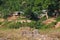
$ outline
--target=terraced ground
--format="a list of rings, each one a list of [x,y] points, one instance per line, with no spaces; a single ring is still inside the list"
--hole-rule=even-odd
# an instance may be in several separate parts
[[[27,27],[21,27],[18,29],[10,29],[5,26],[6,25],[7,25],[9,24],[7,22],[6,21],[4,25],[4,21],[5,21],[7,20],[1,19],[0,18],[1,22],[3,22],[0,26],[0,40],[60,40],[60,28],[54,28],[42,29],[38,29]],[[15,22],[19,22],[23,23],[26,22],[30,23],[32,21],[30,20],[19,19],[17,20],[14,16],[10,21],[11,23]],[[42,22],[46,24],[57,21],[53,18],[51,18],[45,21]],[[59,26],[60,23],[58,21],[57,24],[54,26]],[[14,18],[16,19],[13,19]],[[12,21],[14,22],[11,22]],[[5,30],[5,28],[6,28],[6,29]],[[7,23],[7,24],[6,24],[6,23]]]

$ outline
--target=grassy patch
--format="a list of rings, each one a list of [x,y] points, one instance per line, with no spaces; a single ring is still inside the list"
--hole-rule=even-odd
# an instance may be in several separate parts
[[[60,20],[60,16],[56,18],[56,21],[59,22]]]
[[[7,25],[8,28],[16,29],[21,27],[21,23],[19,22],[14,22]]]

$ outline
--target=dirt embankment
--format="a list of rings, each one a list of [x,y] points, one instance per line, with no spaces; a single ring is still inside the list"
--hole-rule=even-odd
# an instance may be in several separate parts
[[[47,25],[53,22],[56,22],[55,18],[52,18],[48,19],[42,22],[43,23]]]

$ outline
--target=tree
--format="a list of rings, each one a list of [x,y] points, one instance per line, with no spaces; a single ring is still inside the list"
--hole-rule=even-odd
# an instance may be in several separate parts
[[[39,16],[42,11],[43,10],[47,10],[50,12],[48,13],[53,14],[54,11],[57,7],[59,9],[60,6],[57,5],[60,5],[59,2],[60,4],[59,0],[0,0],[0,4],[3,6],[0,6],[0,10],[3,12],[4,10],[4,14],[6,12],[7,14],[10,10],[10,12],[15,11],[24,11],[25,13],[25,15],[30,14],[32,11],[35,15],[35,11]],[[52,10],[54,10],[53,11],[52,13]],[[50,11],[48,10],[51,10],[51,11]],[[3,4],[2,5],[2,3],[3,3]],[[30,11],[31,11],[31,12],[30,13]]]
[[[2,1],[0,0],[0,6],[2,3]]]

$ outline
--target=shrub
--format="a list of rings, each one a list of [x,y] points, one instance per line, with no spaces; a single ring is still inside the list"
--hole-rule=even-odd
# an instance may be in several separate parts
[[[56,18],[57,23],[59,21],[60,21],[60,16]]]
[[[32,22],[28,24],[31,28],[34,28],[39,29],[43,26],[42,25],[39,21],[32,21]]]
[[[1,0],[0,1],[0,5],[2,5],[3,1]]]
[[[35,25],[36,30],[37,29],[39,29],[43,26],[42,25],[40,21],[37,21]]]
[[[8,26],[8,28],[11,28],[16,29],[20,27],[21,27],[21,23],[19,22],[15,23],[14,21],[14,23],[10,23]]]
[[[3,22],[0,22],[0,26],[2,23]]]
[[[35,22],[28,23],[30,24],[28,25],[32,28],[41,29],[53,28],[56,24],[58,22],[52,22],[51,24],[47,25],[43,24],[39,21]]]
[[[29,27],[34,28],[35,28],[36,24],[36,22],[32,21],[32,22],[28,24]]]
[[[17,22],[11,21],[5,21],[4,23],[3,21],[3,26],[6,28],[13,28],[14,29],[15,28],[16,29],[20,27],[21,27],[21,23],[19,22],[15,23]]]

